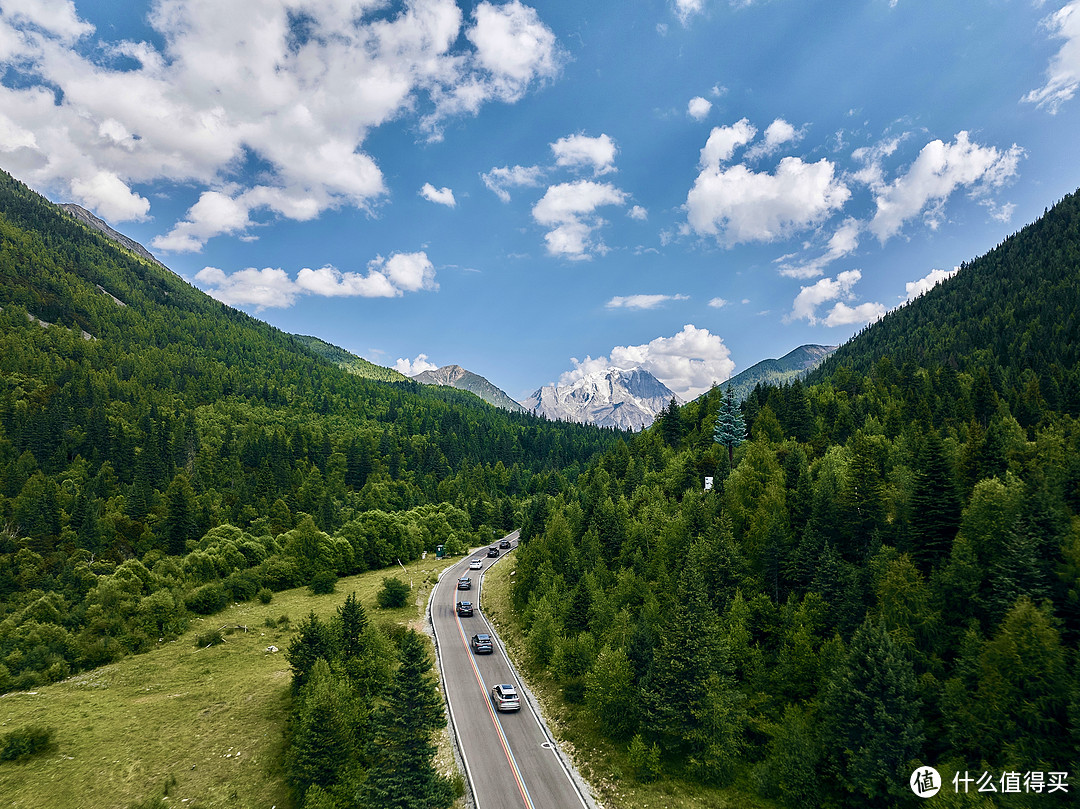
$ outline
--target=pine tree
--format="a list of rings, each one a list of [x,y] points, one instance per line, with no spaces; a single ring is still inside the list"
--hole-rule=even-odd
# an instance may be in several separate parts
[[[744,442],[746,437],[746,425],[739,407],[734,398],[733,394],[730,389],[721,401],[714,432],[714,441],[728,448],[729,466],[733,465],[733,456],[734,448]]]

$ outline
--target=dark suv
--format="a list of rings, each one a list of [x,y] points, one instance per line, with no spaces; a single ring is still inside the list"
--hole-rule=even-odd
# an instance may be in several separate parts
[[[504,549],[511,549],[512,545],[509,539],[502,539],[499,544],[499,548]]]
[[[471,589],[471,579],[467,577],[458,578],[457,587],[458,590],[467,590]]]
[[[458,601],[456,604],[456,615],[464,617],[471,617],[473,614],[473,604],[469,601]]]
[[[493,546],[488,548],[487,553],[487,557],[497,557],[500,555],[500,551],[498,547]]]
[[[487,634],[477,634],[471,637],[470,644],[474,654],[489,654],[493,653],[493,644],[491,636]]]

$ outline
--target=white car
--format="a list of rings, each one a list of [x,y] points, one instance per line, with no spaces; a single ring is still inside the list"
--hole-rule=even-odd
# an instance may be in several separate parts
[[[470,569],[474,570],[478,570],[482,568],[482,559],[477,558],[470,561]]]
[[[515,711],[520,709],[520,700],[515,688],[512,684],[498,684],[493,687],[491,691],[492,700],[495,706],[498,711]]]

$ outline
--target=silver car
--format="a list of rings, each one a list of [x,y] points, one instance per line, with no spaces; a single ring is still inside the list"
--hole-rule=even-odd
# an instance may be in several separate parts
[[[520,709],[520,703],[519,696],[515,688],[512,684],[496,684],[491,691],[492,699],[496,709],[499,711],[516,711]]]

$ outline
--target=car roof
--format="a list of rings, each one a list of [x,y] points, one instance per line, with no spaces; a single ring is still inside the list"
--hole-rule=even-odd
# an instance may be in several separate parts
[[[473,637],[482,640],[490,640],[491,636],[487,634],[482,633],[479,633]]]
[[[514,684],[499,684],[497,687],[505,691],[516,691]]]

